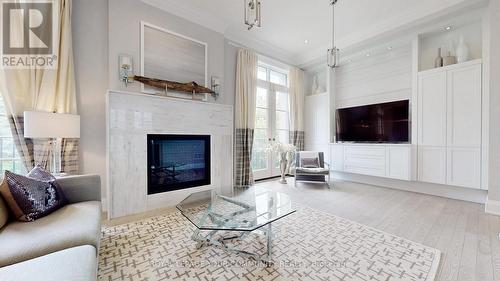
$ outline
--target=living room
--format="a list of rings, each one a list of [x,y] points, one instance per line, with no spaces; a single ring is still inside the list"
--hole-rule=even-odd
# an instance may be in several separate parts
[[[300,1],[232,0],[199,1],[193,0],[1,0],[2,65],[0,72],[0,159],[3,181],[0,187],[0,280],[493,280],[500,280],[500,159],[500,131],[494,120],[500,120],[500,20],[500,0],[403,1],[329,0]]]

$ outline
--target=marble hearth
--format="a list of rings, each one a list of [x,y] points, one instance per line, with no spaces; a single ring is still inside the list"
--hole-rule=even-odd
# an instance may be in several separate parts
[[[174,206],[190,193],[214,188],[224,193],[231,193],[233,180],[233,110],[232,106],[127,92],[109,91],[107,95],[107,149],[108,173],[107,194],[108,218],[115,218],[127,215],[135,214],[154,209]],[[207,185],[161,193],[148,195],[147,176],[147,134],[185,134],[210,135],[211,139],[211,184]]]

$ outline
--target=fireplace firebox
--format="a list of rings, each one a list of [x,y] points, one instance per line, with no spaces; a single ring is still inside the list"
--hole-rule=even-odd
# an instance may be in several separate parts
[[[153,194],[188,188],[193,187],[207,185],[211,184],[210,171],[210,158],[211,160],[210,147],[210,135],[148,134],[147,139],[148,185],[148,194]]]

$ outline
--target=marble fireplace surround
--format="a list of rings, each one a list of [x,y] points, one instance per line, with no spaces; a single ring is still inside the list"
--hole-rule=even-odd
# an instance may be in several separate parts
[[[108,91],[107,96],[107,202],[109,218],[115,218],[147,211],[159,208],[172,207],[191,193],[214,188],[223,193],[231,193],[233,180],[233,106],[225,105],[128,92],[116,91]],[[202,134],[211,136],[211,185],[202,186],[156,194],[147,195],[147,134]]]

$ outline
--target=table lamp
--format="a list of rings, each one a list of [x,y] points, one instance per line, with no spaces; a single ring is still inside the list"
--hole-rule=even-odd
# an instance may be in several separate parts
[[[50,139],[52,147],[52,163],[51,172],[56,175],[61,174],[61,148],[58,144],[62,138],[80,138],[80,115],[34,111],[24,111],[24,138],[43,139]]]

